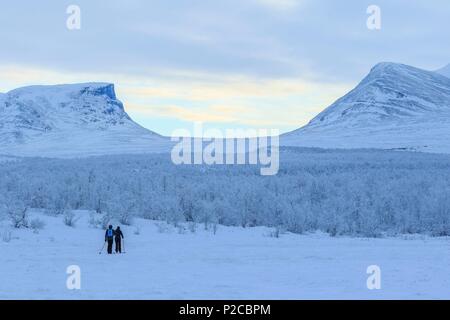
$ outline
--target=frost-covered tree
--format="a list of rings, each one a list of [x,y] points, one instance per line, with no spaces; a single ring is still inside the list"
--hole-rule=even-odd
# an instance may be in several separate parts
[[[125,155],[79,159],[24,159],[2,163],[0,170],[0,216],[7,217],[20,228],[28,225],[27,208],[45,209],[52,214],[62,215],[74,209],[83,209],[97,212],[93,225],[106,227],[112,220],[127,225],[135,216],[164,221],[177,227],[183,222],[196,227],[201,224],[208,228],[218,224],[248,227],[265,226],[297,233],[319,230],[333,235],[378,236],[385,234],[412,233],[423,233],[437,235],[450,235],[450,167],[450,156],[445,155],[369,150],[353,151],[294,148],[282,148],[280,154],[280,170],[276,176],[261,176],[257,165],[208,166],[174,165],[168,155]]]

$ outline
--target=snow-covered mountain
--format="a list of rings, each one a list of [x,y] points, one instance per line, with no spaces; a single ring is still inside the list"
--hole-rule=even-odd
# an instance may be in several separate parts
[[[450,64],[448,64],[448,65],[436,71],[437,73],[441,73],[440,74],[450,78]]]
[[[376,65],[357,87],[338,100],[314,118],[307,126],[281,136],[281,145],[335,148],[374,148],[415,150],[435,152],[450,152],[450,79],[438,73],[424,70],[401,64],[391,63],[381,63]]]
[[[369,74],[351,91],[322,112],[302,128],[281,136],[281,145],[332,148],[372,148],[413,150],[450,153],[450,78],[443,75],[449,73],[450,65],[436,72],[427,71],[401,64],[391,63],[381,63],[373,67]],[[168,138],[163,137],[138,125],[127,115],[122,104],[116,97],[113,85],[104,83],[87,83],[83,84],[48,86],[34,86],[17,89],[0,95],[0,155],[77,157],[89,155],[168,152],[172,145]]]
[[[77,156],[124,153],[142,153],[163,151],[167,149],[168,140],[140,126],[132,120],[125,111],[121,102],[117,100],[113,85],[105,83],[88,83],[82,84],[47,86],[33,86],[21,88],[0,95],[0,154],[36,156]]]

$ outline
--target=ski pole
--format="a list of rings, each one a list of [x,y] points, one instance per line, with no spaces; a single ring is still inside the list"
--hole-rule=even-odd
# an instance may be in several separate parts
[[[99,253],[100,254],[101,254],[106,244],[106,241],[105,241]]]

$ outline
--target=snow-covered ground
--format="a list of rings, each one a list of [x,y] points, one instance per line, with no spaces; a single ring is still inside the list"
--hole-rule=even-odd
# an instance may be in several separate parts
[[[103,243],[104,231],[89,226],[89,213],[80,211],[76,213],[80,218],[75,228],[64,226],[61,217],[38,215],[47,225],[37,233],[27,230],[13,230],[11,242],[0,241],[1,262],[0,267],[0,299],[319,299],[382,299],[405,298],[417,299],[434,298],[450,298],[450,243],[448,238],[430,238],[426,237],[373,239],[355,238],[334,238],[321,234],[300,235],[284,234],[279,238],[269,236],[271,230],[267,228],[243,228],[219,226],[216,234],[200,225],[194,234],[187,228],[185,233],[179,233],[178,229],[153,221],[136,219],[133,226],[123,227],[126,253],[121,255],[98,254]],[[81,290],[70,291],[66,287],[66,268],[70,265],[78,265],[81,269]],[[369,265],[378,265],[381,269],[381,290],[368,290],[366,286],[367,275],[366,270]],[[2,221],[1,233],[5,233],[6,221]],[[141,234],[135,234],[138,225]]]

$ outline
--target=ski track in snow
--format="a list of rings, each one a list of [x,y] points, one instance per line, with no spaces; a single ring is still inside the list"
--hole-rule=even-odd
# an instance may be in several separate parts
[[[199,225],[196,233],[179,234],[176,229],[163,233],[158,231],[157,222],[135,219],[134,226],[123,226],[126,253],[121,255],[99,254],[105,232],[88,226],[88,212],[76,212],[81,217],[75,228],[65,227],[61,217],[52,217],[38,214],[46,223],[46,227],[37,234],[27,230],[13,230],[13,239],[9,242],[0,242],[2,261],[0,265],[0,299],[346,299],[430,299],[450,299],[449,250],[448,238],[430,238],[418,236],[407,239],[403,237],[378,239],[352,238],[333,238],[323,234],[298,235],[287,233],[278,238],[269,237],[270,228],[241,228],[219,226],[216,236]],[[366,268],[373,264],[381,266],[382,278],[382,290],[368,290],[366,286]],[[81,290],[70,291],[66,287],[66,268],[70,265],[78,265],[81,269]],[[134,234],[136,224],[140,226],[140,235]]]

